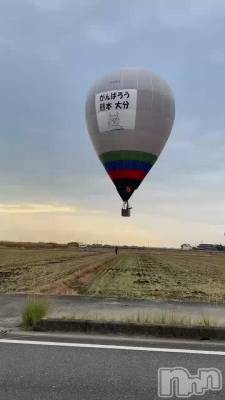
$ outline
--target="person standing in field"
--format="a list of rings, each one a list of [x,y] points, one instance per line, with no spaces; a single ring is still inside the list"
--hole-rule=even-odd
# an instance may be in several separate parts
[[[115,253],[117,256],[118,250],[118,246],[115,246]]]

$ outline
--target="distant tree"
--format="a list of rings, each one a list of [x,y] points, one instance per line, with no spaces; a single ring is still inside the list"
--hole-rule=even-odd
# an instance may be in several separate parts
[[[219,251],[224,251],[225,249],[225,247],[221,244],[220,244],[216,246],[216,249]]]
[[[73,247],[79,247],[79,243],[77,242],[70,242],[66,244],[68,245],[66,246]]]

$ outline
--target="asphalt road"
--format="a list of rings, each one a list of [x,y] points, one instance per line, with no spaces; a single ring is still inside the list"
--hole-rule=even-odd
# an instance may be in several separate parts
[[[200,342],[165,341],[130,339],[105,339],[95,338],[91,340],[87,339],[67,339],[55,336],[51,338],[34,336],[36,337],[24,338],[9,337],[0,339],[0,400],[7,400],[117,400],[139,400],[158,399],[157,388],[157,376],[158,368],[166,367],[170,368],[177,367],[187,368],[191,374],[196,374],[198,368],[216,368],[220,370],[224,379],[225,369],[225,344],[211,344]],[[223,390],[218,392],[209,392],[202,397],[192,396],[193,399],[202,398],[207,400],[224,399],[225,391],[225,379]]]
[[[151,311],[153,314],[159,312],[165,312],[179,314],[183,317],[188,316],[207,317],[219,325],[225,325],[225,304],[220,304],[198,303],[171,301],[131,300],[127,299],[106,298],[82,296],[49,296],[51,307],[50,317],[72,316],[78,313],[84,316],[88,313],[101,315],[101,313],[117,313],[121,316],[131,315],[133,313]],[[0,294],[0,328],[15,328],[21,321],[21,315],[24,307],[29,296],[26,294]]]

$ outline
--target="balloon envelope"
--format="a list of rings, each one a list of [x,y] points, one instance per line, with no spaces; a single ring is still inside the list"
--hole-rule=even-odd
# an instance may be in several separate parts
[[[114,184],[123,201],[127,201],[153,166],[162,150],[170,134],[175,116],[175,106],[173,93],[167,83],[155,74],[147,70],[139,68],[128,68],[114,71],[95,83],[88,95],[86,103],[86,119],[88,131],[97,154]]]

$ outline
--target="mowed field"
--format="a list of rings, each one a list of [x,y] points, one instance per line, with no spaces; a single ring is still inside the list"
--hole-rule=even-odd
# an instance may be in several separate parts
[[[78,249],[36,249],[0,248],[0,293],[36,293],[51,294],[109,296],[137,298],[172,299],[184,299],[206,301],[225,301],[225,253],[211,253],[195,251],[163,250],[140,251],[128,250],[121,250],[117,257],[112,250],[104,250],[82,251]]]

